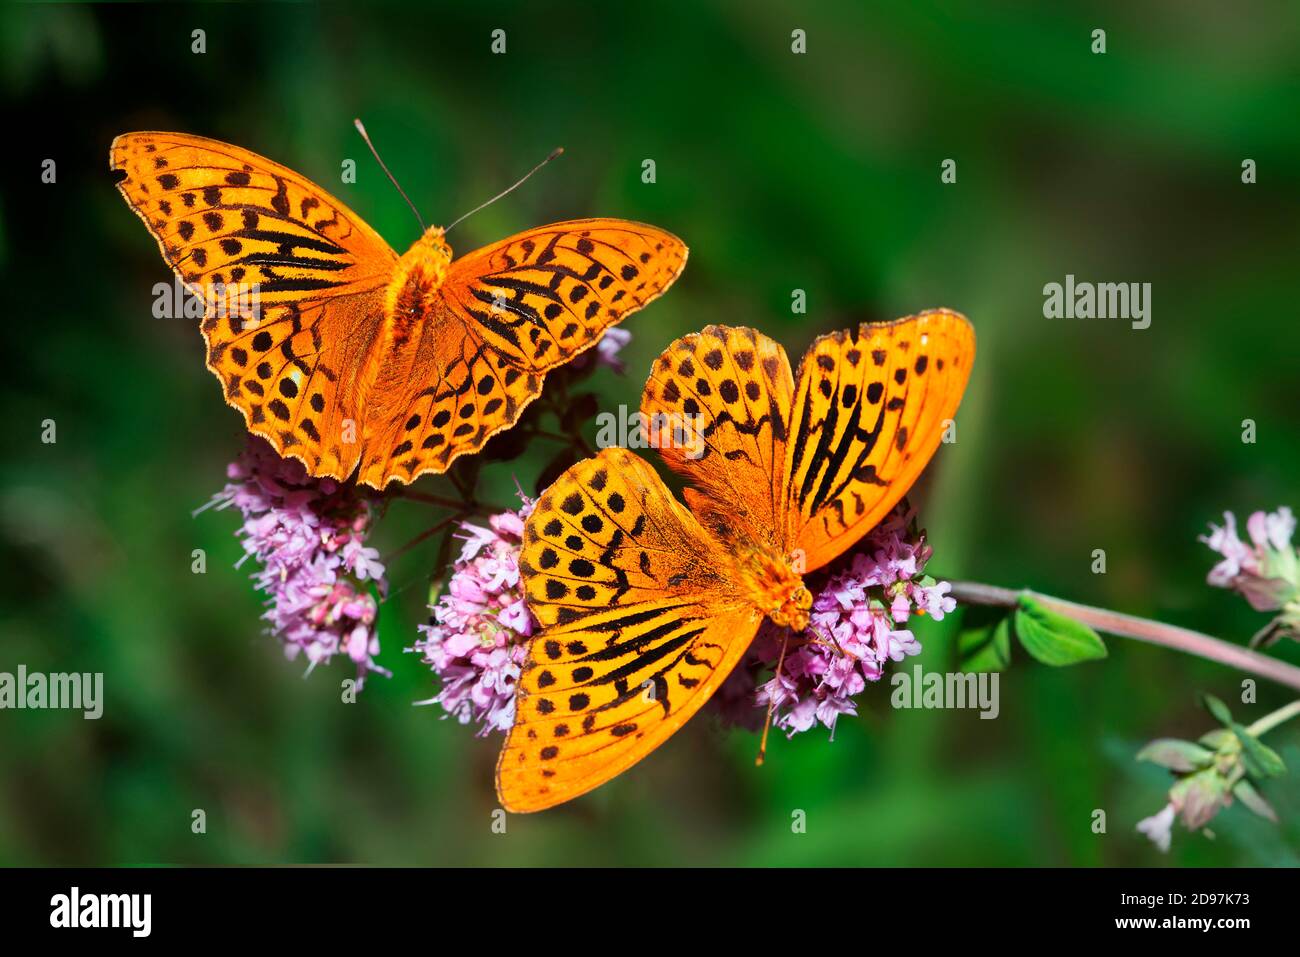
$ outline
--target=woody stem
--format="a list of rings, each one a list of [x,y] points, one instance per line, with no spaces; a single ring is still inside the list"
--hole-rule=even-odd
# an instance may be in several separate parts
[[[1300,668],[1251,650],[1202,633],[1152,620],[1073,602],[1034,592],[1023,592],[975,582],[953,582],[951,595],[959,601],[969,604],[1014,608],[1018,606],[1020,594],[1028,594],[1044,607],[1112,635],[1129,638],[1174,649],[1228,666],[1300,691]]]

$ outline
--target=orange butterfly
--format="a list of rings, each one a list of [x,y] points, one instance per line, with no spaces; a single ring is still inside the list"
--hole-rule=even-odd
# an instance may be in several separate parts
[[[281,455],[300,460],[312,475],[345,480],[360,466],[358,481],[376,488],[447,470],[457,457],[478,451],[491,436],[511,426],[541,391],[544,374],[594,345],[609,327],[661,295],[681,273],[689,251],[677,237],[651,226],[615,219],[576,220],[535,228],[453,260],[442,228],[432,227],[400,258],[354,211],[305,178],[250,151],[210,139],[178,133],[140,132],[118,135],[110,150],[111,168],[123,174],[116,186],[157,239],[164,257],[189,289],[204,299],[207,367],[222,381],[226,402],[242,411],[249,430],[267,439]],[[243,305],[249,288],[260,309],[253,315]]]
[[[807,628],[812,597],[801,576],[837,558],[880,521],[908,490],[936,450],[965,389],[975,349],[973,328],[963,315],[934,310],[888,323],[870,324],[819,338],[805,355],[795,378],[782,346],[750,329],[713,326],[673,342],[654,364],[641,403],[642,428],[670,467],[690,482],[680,505],[645,459],[614,447],[573,466],[542,495],[526,523],[520,568],[528,602],[543,629],[532,638],[516,695],[516,720],[497,763],[497,791],[504,808],[521,813],[548,808],[598,787],[654,750],[699,709],[742,658],[764,617],[798,632]]]

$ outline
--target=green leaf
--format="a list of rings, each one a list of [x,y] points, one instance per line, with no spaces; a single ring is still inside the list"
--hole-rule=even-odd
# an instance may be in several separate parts
[[[1286,767],[1279,755],[1261,742],[1242,725],[1234,723],[1231,728],[1242,744],[1242,760],[1251,775],[1258,778],[1275,777],[1283,775],[1286,771]]]
[[[1233,795],[1252,812],[1276,824],[1278,820],[1276,813],[1269,803],[1262,796],[1249,780],[1243,778],[1233,787]]]
[[[1230,730],[1223,728],[1217,728],[1201,736],[1198,740],[1200,744],[1217,751],[1230,741],[1235,740],[1235,736]]]
[[[1029,654],[1042,663],[1054,666],[1063,666],[1106,657],[1107,651],[1099,635],[1087,625],[1048,609],[1027,592],[1021,592],[1013,626],[1021,644]]]
[[[959,635],[958,644],[961,671],[970,673],[1004,671],[1011,664],[1011,641],[1010,614],[1001,616],[1000,620],[979,628],[968,629]]]
[[[1234,722],[1230,711],[1226,705],[1219,699],[1212,695],[1206,694],[1202,696],[1204,705],[1214,718],[1226,727],[1231,727]]]
[[[1186,772],[1197,770],[1207,766],[1213,761],[1215,753],[1195,743],[1174,739],[1157,739],[1146,745],[1137,755],[1137,759],[1151,762],[1173,771]]]

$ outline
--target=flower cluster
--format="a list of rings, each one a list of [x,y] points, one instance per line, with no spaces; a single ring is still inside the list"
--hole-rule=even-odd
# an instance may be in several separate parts
[[[370,505],[355,489],[330,479],[312,479],[298,461],[282,459],[265,440],[251,437],[242,455],[227,467],[227,485],[204,507],[237,508],[244,520],[237,534],[246,553],[239,564],[252,557],[262,566],[252,577],[258,589],[266,594],[268,631],[281,642],[289,660],[304,654],[309,670],[344,653],[357,665],[359,688],[368,672],[388,673],[374,662],[379,649],[376,627],[377,602],[367,583],[373,583],[381,595],[388,589],[378,551],[364,544],[372,518]]]
[[[1178,820],[1190,831],[1203,830],[1220,811],[1238,800],[1254,813],[1276,823],[1277,814],[1256,788],[1257,783],[1285,772],[1281,758],[1259,740],[1259,735],[1295,715],[1295,704],[1282,709],[1248,727],[1236,722],[1225,704],[1209,695],[1205,706],[1222,725],[1193,742],[1175,739],[1159,739],[1148,744],[1136,757],[1168,769],[1175,777],[1162,809],[1136,825],[1163,853],[1170,849],[1173,826]],[[1282,506],[1275,512],[1256,511],[1246,520],[1247,542],[1241,540],[1234,514],[1225,511],[1223,526],[1210,525],[1210,533],[1198,538],[1222,557],[1207,575],[1208,584],[1232,590],[1246,598],[1255,610],[1279,612],[1251,643],[1270,642],[1284,635],[1300,638],[1300,555],[1291,541],[1297,525],[1291,509]]]
[[[928,614],[939,621],[957,605],[948,593],[952,587],[922,573],[933,551],[922,536],[911,532],[914,512],[899,507],[862,541],[857,551],[837,564],[813,599],[809,631],[800,635],[765,623],[743,663],[719,692],[719,709],[724,720],[752,728],[754,708],[744,717],[746,692],[754,688],[757,675],[770,670],[773,675],[748,700],[758,708],[772,708],[774,723],[792,735],[820,723],[833,732],[839,714],[856,715],[855,696],[883,675],[886,663],[920,653],[921,646],[907,624],[913,615]]]
[[[831,574],[812,604],[810,632],[799,636],[765,622],[742,663],[712,698],[709,708],[727,724],[757,729],[767,708],[773,704],[774,722],[792,735],[821,723],[833,731],[838,714],[856,714],[855,696],[883,675],[885,663],[918,653],[921,647],[906,625],[912,615],[928,613],[937,620],[955,608],[949,585],[922,574],[933,549],[908,531],[913,513],[897,510],[862,542],[862,549]],[[432,607],[432,623],[419,627],[423,637],[409,650],[420,653],[439,679],[439,692],[424,704],[436,703],[464,724],[476,722],[478,735],[508,731],[514,721],[514,695],[529,639],[536,626],[526,606],[518,568],[524,521],[533,505],[526,500],[521,510],[493,515],[485,527],[461,523],[463,544],[444,593]],[[774,676],[760,684],[765,671]]]
[[[1225,511],[1223,527],[1211,525],[1210,534],[1199,538],[1223,558],[1207,575],[1208,584],[1233,590],[1245,597],[1256,610],[1282,612],[1257,636],[1257,640],[1271,641],[1283,636],[1300,638],[1300,555],[1291,540],[1296,528],[1296,520],[1290,508],[1283,507],[1272,513],[1257,511],[1246,522],[1249,544],[1239,538],[1235,516]]]
[[[1282,713],[1277,713],[1250,727],[1236,723],[1224,703],[1207,695],[1206,706],[1224,725],[1205,734],[1195,742],[1168,738],[1151,741],[1137,756],[1138,760],[1148,761],[1170,770],[1175,779],[1168,792],[1166,804],[1160,811],[1138,823],[1137,830],[1146,836],[1164,853],[1170,849],[1174,822],[1180,820],[1189,831],[1203,830],[1220,811],[1239,801],[1256,815],[1276,823],[1278,819],[1275,811],[1258,790],[1256,783],[1284,773],[1285,767],[1280,757],[1259,740],[1259,734],[1285,719]]]
[[[409,650],[421,653],[440,681],[439,693],[421,704],[436,703],[464,724],[475,721],[480,737],[494,731],[508,731],[514,722],[514,693],[534,624],[525,603],[518,565],[525,519],[533,508],[526,498],[522,509],[493,515],[485,527],[461,523],[463,547],[453,566],[445,594],[431,607],[432,623],[420,627],[423,637]]]

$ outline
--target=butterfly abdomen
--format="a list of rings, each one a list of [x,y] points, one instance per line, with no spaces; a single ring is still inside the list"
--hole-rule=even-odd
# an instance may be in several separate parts
[[[425,233],[398,261],[385,293],[386,327],[385,341],[389,348],[400,353],[411,340],[415,332],[424,319],[434,313],[440,290],[445,279],[452,254],[451,250],[443,238],[441,228],[436,226]]]

